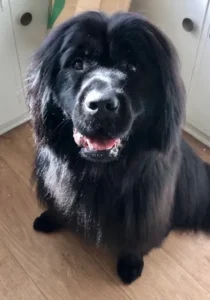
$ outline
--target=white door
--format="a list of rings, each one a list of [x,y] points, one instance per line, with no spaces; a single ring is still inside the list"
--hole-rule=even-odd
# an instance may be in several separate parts
[[[181,60],[182,70],[182,75],[185,85],[187,91],[189,90],[191,78],[198,48],[201,33],[208,4],[208,0],[137,0],[133,0],[131,10],[135,11],[140,12],[150,19],[154,23],[163,30],[172,41],[177,49]],[[191,19],[194,25],[194,29],[189,32],[184,29],[182,23],[185,18]]]
[[[23,122],[28,118],[27,111],[25,104],[24,89],[24,83],[25,71],[27,67],[29,59],[36,48],[38,48],[47,32],[47,24],[49,0],[0,0],[0,134],[18,125]],[[21,25],[20,19],[22,15],[28,11],[32,16],[32,22],[26,26]]]
[[[202,35],[197,58],[194,72],[188,97],[187,106],[187,123],[194,127],[195,130],[199,131],[203,136],[203,141],[210,145],[210,6],[208,12],[206,19]],[[199,135],[199,132],[196,133]]]
[[[49,0],[8,0],[10,1],[12,21],[15,35],[17,51],[22,75],[24,80],[26,70],[31,56],[34,52],[39,46],[45,37],[47,33],[47,26],[49,6]],[[24,17],[25,12],[31,14],[32,20],[30,24],[25,26],[21,25],[21,17]]]
[[[22,91],[22,84],[21,80],[19,64],[17,55],[12,23],[11,19],[10,8],[8,0],[2,0],[2,5],[0,11],[0,129],[5,130],[11,125],[9,121],[17,120],[20,116],[24,114],[25,110],[24,99]]]

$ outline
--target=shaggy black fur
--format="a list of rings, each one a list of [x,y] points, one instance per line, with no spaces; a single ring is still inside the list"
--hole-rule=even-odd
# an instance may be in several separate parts
[[[87,12],[71,19],[55,29],[46,39],[33,58],[28,75],[28,103],[33,122],[37,151],[35,165],[38,199],[50,209],[35,220],[34,226],[36,230],[47,232],[52,231],[60,227],[58,219],[62,220],[62,224],[76,223],[78,227],[83,229],[85,236],[99,244],[107,244],[118,250],[119,258],[117,269],[123,282],[130,283],[141,275],[143,267],[143,256],[153,248],[159,246],[172,228],[178,228],[210,231],[210,167],[199,159],[193,151],[181,138],[181,127],[185,112],[185,95],[176,54],[174,48],[165,36],[153,25],[140,15],[128,13],[119,13],[109,17],[99,12]],[[86,113],[83,108],[84,95],[84,84],[95,76],[97,80],[88,84],[85,89],[96,88],[104,94],[103,75],[111,80],[111,89],[119,91],[118,99],[121,107],[116,113],[105,117],[95,117]],[[114,159],[107,154],[101,153],[96,157],[84,153],[76,144],[73,137],[73,130],[75,126],[84,136],[122,138],[122,147]],[[56,213],[56,223],[50,212]]]

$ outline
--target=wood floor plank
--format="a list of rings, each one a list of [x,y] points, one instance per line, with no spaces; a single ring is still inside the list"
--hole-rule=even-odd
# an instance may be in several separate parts
[[[30,125],[27,123],[13,130],[7,134],[0,136],[0,155],[7,163],[17,174],[28,186],[30,189],[32,188],[31,183],[31,175],[34,157],[34,147],[31,129]],[[4,168],[2,164],[0,167]]]
[[[166,241],[163,248],[181,267],[203,287],[210,293],[210,236],[205,235],[200,233],[201,234],[185,233],[172,233]]]
[[[194,138],[187,133],[184,133],[184,137],[187,141],[194,149],[199,156],[205,161],[210,162],[210,148],[205,145]]]
[[[43,295],[32,281],[13,256],[4,245],[0,240],[0,300],[24,300],[28,299],[33,300],[46,300],[47,298]]]

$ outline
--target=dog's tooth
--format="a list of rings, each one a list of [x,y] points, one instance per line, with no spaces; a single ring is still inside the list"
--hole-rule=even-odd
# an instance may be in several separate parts
[[[111,155],[116,157],[118,155],[119,149],[117,145],[115,143],[115,145],[110,151],[110,153]]]

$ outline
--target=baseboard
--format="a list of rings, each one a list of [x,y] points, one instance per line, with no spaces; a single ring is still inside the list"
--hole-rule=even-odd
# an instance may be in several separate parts
[[[29,119],[30,121],[30,117],[28,113],[25,113],[20,116],[4,124],[0,125],[0,135],[1,135],[14,128],[28,121]]]
[[[191,125],[190,124],[186,124],[184,128],[185,131],[201,142],[209,147],[210,147],[210,137],[204,134],[197,129]]]

